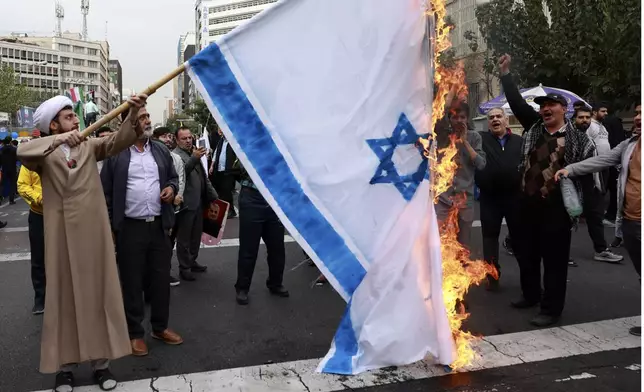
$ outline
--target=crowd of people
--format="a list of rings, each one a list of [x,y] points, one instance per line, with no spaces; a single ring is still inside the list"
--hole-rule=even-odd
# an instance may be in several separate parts
[[[513,307],[521,309],[540,306],[540,312],[529,322],[538,327],[551,326],[559,321],[564,308],[568,268],[579,266],[570,256],[571,234],[578,220],[567,211],[559,181],[565,176],[571,179],[583,209],[583,214],[594,249],[593,257],[596,261],[619,264],[624,258],[612,252],[610,248],[624,245],[639,275],[641,262],[640,159],[641,105],[636,102],[633,132],[628,135],[617,118],[609,115],[607,105],[599,102],[592,107],[583,101],[573,102],[574,112],[571,118],[567,118],[568,101],[562,94],[552,93],[533,99],[540,109],[536,112],[519,91],[510,72],[511,56],[505,55],[498,60],[502,86],[512,113],[524,129],[521,137],[512,133],[507,113],[500,106],[487,112],[488,130],[479,133],[468,129],[469,106],[455,100],[448,108],[445,123],[437,128],[437,145],[439,149],[454,138],[459,150],[455,158],[458,168],[451,188],[440,196],[436,208],[439,221],[444,221],[448,208],[454,204],[458,209],[459,241],[467,249],[470,245],[470,230],[473,219],[474,183],[479,190],[481,228],[484,260],[497,268],[498,277],[488,275],[487,290],[496,291],[500,288],[499,237],[503,220],[507,223],[509,234],[503,244],[518,260],[522,297],[511,303]],[[615,238],[609,247],[606,240],[604,227],[615,227]],[[605,193],[610,191],[610,201],[606,209]],[[640,326],[629,331],[640,336]]]
[[[222,133],[212,139],[213,150],[207,149],[187,127],[153,129],[144,94],[129,98],[130,110],[122,114],[120,129],[101,128],[87,140],[79,131],[79,122],[69,98],[58,96],[44,102],[33,116],[39,130],[31,141],[17,148],[6,141],[0,155],[4,183],[16,184],[17,191],[30,206],[28,221],[34,298],[33,314],[43,314],[41,372],[57,373],[54,391],[71,391],[74,385],[73,371],[78,363],[90,361],[97,384],[105,391],[116,388],[116,380],[109,369],[109,361],[127,355],[144,356],[149,353],[143,326],[146,301],[150,306],[151,337],[172,346],[184,342],[180,334],[169,328],[170,289],[182,282],[195,282],[208,267],[198,262],[205,209],[218,198],[230,204],[228,218],[239,218],[238,276],[235,285],[237,304],[247,305],[261,239],[266,243],[269,272],[266,284],[271,294],[281,297],[290,296],[282,281],[285,265],[284,226],[259,191]],[[624,245],[639,275],[641,259],[640,160],[641,106],[637,103],[633,134],[628,136],[603,105],[588,106],[584,101],[576,102],[572,120],[566,117],[568,103],[564,96],[552,93],[535,99],[540,111],[535,111],[522,97],[510,74],[511,57],[504,55],[499,61],[503,88],[512,112],[524,129],[522,136],[511,133],[506,112],[501,107],[488,111],[488,131],[476,132],[468,127],[469,106],[456,100],[448,108],[446,118],[437,125],[438,148],[455,140],[459,150],[455,158],[458,168],[452,187],[439,196],[436,211],[439,222],[444,222],[451,209],[458,208],[459,241],[469,249],[474,215],[474,188],[479,189],[484,260],[498,269],[498,276],[488,276],[487,288],[493,292],[500,288],[499,238],[504,218],[510,235],[503,243],[518,259],[522,297],[511,303],[514,308],[541,307],[531,323],[541,328],[558,323],[564,308],[568,267],[577,265],[570,257],[571,231],[577,221],[568,214],[558,181],[564,177],[572,179],[583,209],[597,262],[620,263],[623,257],[612,253],[603,234],[605,225],[616,227],[612,247]],[[174,248],[178,262],[178,277],[170,273]],[[238,182],[241,187],[237,209],[232,199]],[[606,191],[615,205],[604,207]],[[15,189],[5,194],[14,202]],[[639,326],[630,332],[640,335]]]

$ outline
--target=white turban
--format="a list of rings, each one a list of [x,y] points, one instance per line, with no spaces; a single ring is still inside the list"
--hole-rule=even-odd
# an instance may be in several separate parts
[[[34,126],[42,133],[50,134],[50,122],[56,117],[60,111],[66,107],[73,107],[73,103],[70,98],[63,96],[56,96],[49,99],[42,103],[36,110],[34,114]]]

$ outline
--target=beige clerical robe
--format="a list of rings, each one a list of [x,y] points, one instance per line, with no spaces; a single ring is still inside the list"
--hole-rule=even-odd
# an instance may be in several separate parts
[[[88,139],[78,146],[71,149],[71,158],[77,161],[77,168],[70,168],[63,148],[59,147],[52,152],[48,152],[55,136],[46,137],[21,144],[17,150],[18,157],[24,166],[39,173],[42,181],[45,237],[46,299],[42,332],[40,372],[53,373],[58,371],[61,365],[99,359],[115,359],[131,354],[131,350],[106,203],[97,169],[97,162],[120,152],[134,143],[137,138],[136,132],[129,120],[124,121],[120,130],[107,137]]]

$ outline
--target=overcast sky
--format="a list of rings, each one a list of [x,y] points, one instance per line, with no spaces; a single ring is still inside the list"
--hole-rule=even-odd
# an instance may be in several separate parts
[[[179,36],[194,29],[194,0],[90,0],[90,8],[88,18],[88,32],[91,40],[105,40],[107,23],[107,39],[110,45],[110,58],[119,60],[123,69],[123,87],[140,91],[176,67]],[[3,15],[0,25],[0,35],[8,35],[11,31],[26,32],[32,35],[52,35],[56,22],[54,10],[56,0],[0,0],[0,9]],[[81,0],[60,0],[65,12],[63,23],[63,31],[81,32],[82,22],[80,7]],[[154,123],[162,121],[166,98],[173,96],[170,82],[149,99],[149,109]]]

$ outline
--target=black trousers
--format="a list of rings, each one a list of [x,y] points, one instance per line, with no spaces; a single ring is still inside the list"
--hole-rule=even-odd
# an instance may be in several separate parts
[[[238,275],[235,287],[238,290],[248,291],[251,285],[261,238],[265,242],[267,250],[267,259],[269,270],[269,276],[267,282],[268,288],[278,288],[282,285],[285,263],[284,228],[275,213],[257,190],[242,186],[239,199],[239,207],[240,225],[239,234],[240,242],[238,262]]]
[[[635,221],[624,218],[622,221],[622,228],[624,245],[639,276],[641,276],[641,221]]]
[[[524,298],[531,302],[541,302],[541,313],[553,316],[558,316],[562,313],[565,301],[568,267],[568,258],[571,240],[571,222],[563,204],[561,194],[557,193],[546,199],[522,197],[519,208],[519,216],[520,226],[512,238],[513,246],[520,268],[520,279]],[[543,297],[541,282],[541,261],[544,269],[543,282]]]
[[[125,311],[129,334],[131,339],[144,338],[144,329],[142,325],[144,317],[144,300],[143,293],[145,288],[150,299],[151,312],[150,321],[153,331],[160,333],[168,327],[170,290],[169,282],[171,255],[171,242],[169,236],[163,229],[161,220],[158,216],[155,221],[149,222],[126,218],[117,234],[117,258]]]
[[[15,172],[8,173],[4,172],[2,174],[3,197],[8,197],[10,202],[14,203],[17,190],[17,176]]]
[[[203,227],[203,210],[201,207],[196,210],[185,210],[176,215],[177,222],[176,226],[177,258],[179,262],[179,266],[181,270],[187,270],[194,266],[198,257],[201,242],[201,238]]]
[[[45,266],[45,252],[44,229],[44,220],[43,215],[30,211],[28,218],[28,222],[29,238],[31,254],[31,278],[34,291],[34,304],[44,306],[45,302],[46,283]]]
[[[605,238],[603,221],[604,217],[604,208],[605,204],[602,192],[593,186],[586,186],[583,190],[583,211],[589,234],[593,243],[594,251],[599,254],[608,248]]]
[[[617,185],[619,173],[615,167],[609,168],[609,173],[607,183],[607,189],[609,193],[610,191],[609,203],[606,211],[605,218],[611,221],[615,221],[617,212]]]
[[[235,179],[234,175],[226,174],[223,172],[214,172],[212,176],[212,183],[220,199],[229,203],[230,205],[229,214],[235,215],[236,213],[234,207],[233,198],[233,194],[235,186]]]
[[[481,193],[480,198],[480,214],[482,233],[482,239],[484,260],[488,263],[494,265],[501,276],[501,267],[499,263],[499,238],[501,230],[503,218],[505,217],[510,236],[513,236],[517,228],[518,203],[518,195],[514,194],[502,195],[493,195]]]

